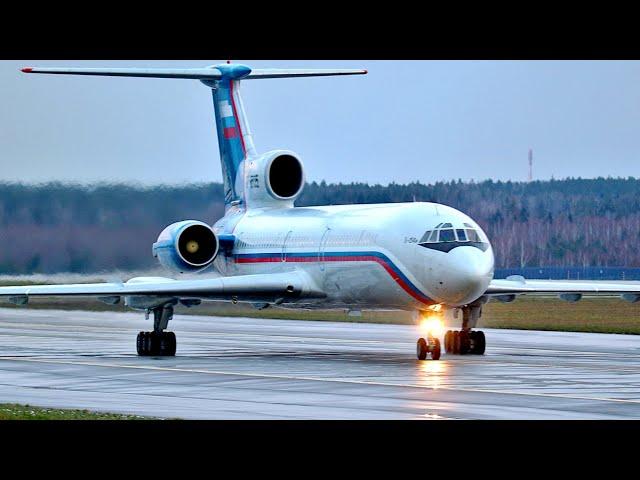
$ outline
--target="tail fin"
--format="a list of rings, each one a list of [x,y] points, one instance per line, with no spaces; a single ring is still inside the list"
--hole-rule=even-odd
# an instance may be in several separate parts
[[[240,86],[240,79],[248,75],[251,71],[248,66],[231,64],[216,67],[221,73],[221,78],[213,81],[203,80],[203,82],[212,89],[213,100],[220,157],[224,184],[225,204],[226,208],[243,202],[244,192],[243,176],[241,171],[244,167],[243,160],[256,155],[255,148],[239,92]]]
[[[227,209],[235,205],[242,206],[244,199],[244,185],[242,172],[244,160],[257,154],[239,93],[241,80],[304,77],[353,75],[366,74],[367,70],[343,69],[259,69],[253,70],[248,66],[240,64],[221,64],[209,67],[189,69],[155,68],[47,68],[28,67],[21,70],[25,73],[63,74],[99,76],[114,76],[160,78],[197,79],[212,89],[217,132],[225,191],[225,204]]]

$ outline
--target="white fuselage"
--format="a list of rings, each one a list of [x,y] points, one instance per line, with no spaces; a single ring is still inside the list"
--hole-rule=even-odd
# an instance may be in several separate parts
[[[460,306],[471,303],[483,294],[493,277],[494,263],[493,251],[485,234],[471,218],[453,208],[433,203],[407,203],[283,208],[259,208],[227,215],[213,226],[218,233],[234,233],[236,240],[232,251],[218,256],[214,265],[222,275],[240,275],[303,270],[326,295],[325,299],[313,301],[313,305],[327,307],[424,309],[434,304]],[[466,236],[457,242],[424,244],[424,233],[444,224],[450,232],[471,229],[477,232],[481,242],[465,243]]]

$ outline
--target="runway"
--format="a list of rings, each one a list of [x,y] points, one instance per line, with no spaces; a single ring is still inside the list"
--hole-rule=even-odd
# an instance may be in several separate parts
[[[415,359],[416,327],[405,326],[176,315],[170,326],[178,338],[177,357],[138,357],[135,353],[135,335],[152,324],[139,313],[75,312],[0,308],[0,402],[117,412],[168,418],[201,419],[640,419],[640,336],[497,330],[486,330],[488,352],[483,356],[443,356],[440,361],[419,361]]]

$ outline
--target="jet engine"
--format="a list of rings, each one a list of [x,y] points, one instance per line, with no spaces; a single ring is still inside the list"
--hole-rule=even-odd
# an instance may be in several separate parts
[[[212,264],[215,259],[219,249],[219,241],[213,229],[205,223],[193,220],[186,220],[169,225],[160,234],[152,249],[154,257],[156,257],[161,265],[168,269],[182,273],[191,273],[203,270]]]
[[[293,153],[281,153],[271,158],[266,166],[265,177],[268,191],[273,198],[280,200],[288,200],[296,198],[301,192],[304,185],[304,175],[302,163]]]
[[[305,182],[304,168],[301,160],[295,153],[287,150],[274,150],[249,161],[246,187],[249,194],[249,204],[253,200],[254,205],[285,206],[292,206],[294,201],[302,192]]]

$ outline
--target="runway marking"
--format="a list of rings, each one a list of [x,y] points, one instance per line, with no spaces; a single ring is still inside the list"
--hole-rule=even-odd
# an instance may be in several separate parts
[[[191,369],[172,367],[161,367],[145,365],[129,365],[93,362],[83,362],[64,360],[27,358],[10,356],[0,356],[0,360],[8,361],[44,363],[111,368],[118,368],[167,372],[196,373],[211,375],[230,376],[287,380],[300,380],[316,382],[324,382],[381,386],[417,388],[437,391],[438,390],[456,391],[474,393],[484,393],[513,395],[563,399],[568,400],[582,400],[630,404],[640,404],[640,400],[621,399],[601,397],[594,397],[575,395],[568,395],[545,393],[519,392],[506,390],[500,390],[438,386],[371,381],[348,379],[324,378],[301,376],[290,376],[286,375],[217,371],[213,370]]]

